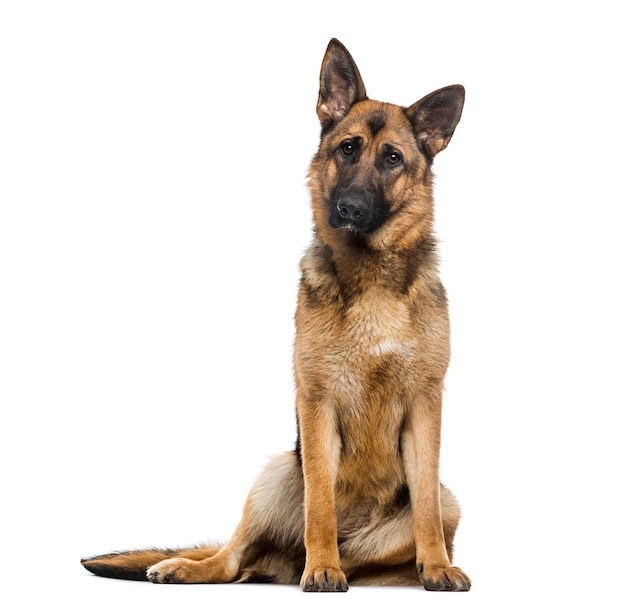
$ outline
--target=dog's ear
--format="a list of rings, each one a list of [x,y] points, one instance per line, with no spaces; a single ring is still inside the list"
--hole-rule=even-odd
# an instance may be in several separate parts
[[[337,39],[332,39],[329,44],[322,63],[320,78],[320,87],[317,105],[317,113],[323,129],[327,129],[344,117],[354,103],[366,99],[366,91],[357,66],[347,49]]]
[[[453,85],[438,90],[426,96],[408,108],[406,112],[414,127],[418,141],[428,155],[432,158],[447,146],[461,117],[464,101],[465,91],[462,85]]]

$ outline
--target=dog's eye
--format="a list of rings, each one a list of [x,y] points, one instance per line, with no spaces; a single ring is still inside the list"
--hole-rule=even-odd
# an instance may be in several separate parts
[[[399,164],[402,160],[402,157],[399,152],[393,151],[387,155],[387,162],[391,165],[395,165]]]
[[[345,142],[341,145],[340,149],[343,155],[349,156],[353,154],[355,149],[354,145],[352,142],[348,141],[346,142]]]

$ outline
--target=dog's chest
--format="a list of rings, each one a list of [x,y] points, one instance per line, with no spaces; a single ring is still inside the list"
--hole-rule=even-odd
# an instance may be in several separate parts
[[[396,355],[402,358],[410,358],[415,348],[415,339],[407,306],[402,301],[387,299],[374,294],[363,296],[347,314],[345,332],[335,339],[346,355],[358,358],[372,358]]]
[[[335,346],[338,354],[347,361],[364,359],[368,360],[395,355],[409,360],[415,349],[416,338],[409,309],[406,303],[400,298],[392,298],[381,291],[371,291],[357,299],[344,313],[343,323],[333,335],[331,343]]]
[[[372,292],[363,296],[345,311],[342,324],[328,329],[320,347],[329,377],[328,392],[340,403],[353,404],[366,402],[391,401],[400,388],[399,379],[410,368],[418,348],[418,339],[414,331],[409,309],[401,300],[393,300]]]

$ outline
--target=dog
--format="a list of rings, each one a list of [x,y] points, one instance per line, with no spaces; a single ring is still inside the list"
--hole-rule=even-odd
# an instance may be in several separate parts
[[[322,62],[317,112],[321,125],[321,140],[308,174],[314,225],[313,241],[301,261],[294,356],[296,387],[297,440],[295,450],[274,458],[260,475],[246,501],[241,521],[228,543],[184,549],[151,549],[102,555],[82,560],[84,567],[97,575],[162,583],[270,582],[301,585],[304,591],[347,591],[348,584],[421,585],[427,590],[467,591],[472,584],[466,574],[452,564],[453,540],[461,514],[457,500],[438,480],[443,382],[449,359],[449,326],[446,292],[438,277],[438,260],[433,232],[433,158],[448,145],[462,114],[465,92],[461,84],[438,89],[407,108],[369,99],[354,58],[338,40],[332,39]]]

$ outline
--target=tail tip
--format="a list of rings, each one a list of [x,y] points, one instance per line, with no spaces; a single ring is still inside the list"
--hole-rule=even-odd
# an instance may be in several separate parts
[[[133,563],[126,563],[120,554],[107,554],[105,555],[83,558],[80,561],[81,565],[88,571],[96,576],[109,578],[139,581],[147,580],[145,570]]]

